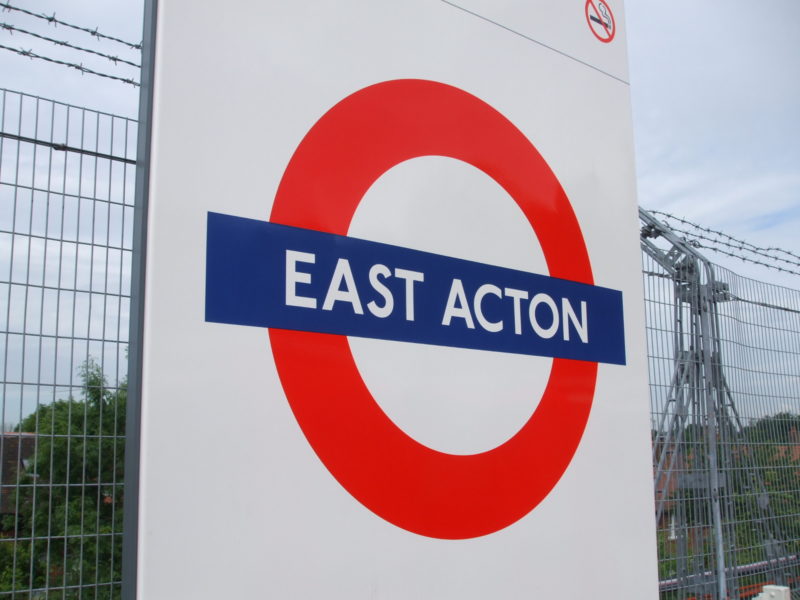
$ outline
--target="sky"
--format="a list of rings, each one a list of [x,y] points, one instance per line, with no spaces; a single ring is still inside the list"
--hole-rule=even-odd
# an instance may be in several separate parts
[[[681,216],[762,246],[779,246],[800,254],[800,101],[800,4],[793,0],[772,0],[756,3],[734,0],[676,0],[657,10],[652,0],[626,0],[632,105],[640,205]],[[787,285],[800,286],[800,277],[754,271],[752,267],[735,261],[729,266],[738,272],[773,278]]]
[[[130,117],[137,117],[139,89],[131,85],[87,74],[82,74],[77,70],[18,55],[0,48],[0,87],[67,103]],[[10,4],[39,14],[54,15],[59,20],[86,28],[136,44],[142,41],[142,0],[132,1],[106,2],[99,0],[72,0],[68,2],[56,0],[9,0]],[[13,10],[3,9],[0,13],[0,23],[74,44],[92,50],[140,64],[141,54],[122,44],[94,38],[90,34],[47,22]],[[38,54],[68,62],[79,64],[96,71],[121,77],[139,79],[138,69],[100,57],[56,45],[19,32],[0,28],[0,45],[32,51]]]
[[[668,4],[644,0],[625,0],[639,205],[671,213],[762,246],[777,246],[800,253],[800,133],[800,4],[795,0],[769,0],[757,3],[740,0],[674,0]],[[138,87],[0,50],[0,87],[131,117],[137,115]],[[24,2],[17,0],[12,4],[136,43],[141,40],[142,1],[104,2],[97,0],[44,0]],[[138,79],[138,70],[15,32],[0,29],[0,44],[76,63],[101,72]],[[139,63],[139,53],[115,42],[105,41],[13,11],[0,11],[1,22]],[[799,288],[800,277],[783,275],[715,255],[711,258],[741,273]]]

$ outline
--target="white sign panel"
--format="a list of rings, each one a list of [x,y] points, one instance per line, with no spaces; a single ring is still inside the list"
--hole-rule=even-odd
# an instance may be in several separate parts
[[[144,328],[138,594],[142,598],[655,598],[657,593],[648,396],[622,1],[520,2],[462,1],[203,3],[162,0],[158,9]]]

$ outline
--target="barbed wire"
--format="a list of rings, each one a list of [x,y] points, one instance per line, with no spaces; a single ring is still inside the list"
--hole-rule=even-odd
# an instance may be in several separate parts
[[[116,56],[109,55],[104,53],[74,45],[66,41],[55,39],[22,29],[6,23],[0,22],[0,29],[6,30],[12,33],[16,32],[20,33],[50,42],[56,45],[69,48],[99,56],[107,59],[116,64],[121,62],[140,69],[142,67],[138,64]]]
[[[98,39],[103,39],[119,43],[135,50],[142,50],[142,43],[133,43],[116,37],[103,34],[98,31],[98,28],[92,29],[85,27],[79,26],[57,19],[55,15],[48,15],[44,13],[38,13],[19,7],[14,6],[7,2],[0,2],[0,6],[3,10],[20,12],[36,18],[44,20],[53,25],[61,25],[69,28],[87,33]]]
[[[766,253],[766,255],[771,257],[773,256],[767,253],[774,252],[780,253],[791,257],[800,261],[800,255],[782,248],[776,247],[761,247],[723,232],[709,228],[683,218],[662,211],[652,210],[650,212],[673,220],[692,227],[698,230],[715,235],[730,241],[730,243],[717,240],[732,247],[762,253]],[[785,260],[778,257],[774,257],[778,260]],[[800,262],[794,263],[792,263],[800,265]]]
[[[800,271],[795,270],[779,266],[769,263],[737,254],[733,252],[727,251],[720,248],[704,244],[695,240],[687,240],[691,245],[695,247],[709,250],[738,259],[742,261],[763,266],[778,271],[800,276]]]
[[[687,235],[695,239],[701,239],[719,246],[723,246],[735,250],[739,250],[750,253],[779,262],[785,263],[794,266],[800,267],[800,262],[787,259],[775,256],[767,252],[745,248],[725,241],[710,237],[701,233],[687,230],[670,223],[670,227],[673,231]]]
[[[694,231],[683,228],[672,223],[668,223],[671,229],[685,238],[692,246],[709,250],[747,262],[780,271],[800,276],[800,270],[791,267],[800,267],[800,256],[790,251],[775,247],[761,247],[716,230],[711,229],[662,211],[650,211],[668,220],[672,220],[695,229]],[[774,255],[779,253],[799,260],[794,260]],[[711,237],[705,233],[710,233],[719,237]],[[759,258],[768,259],[772,262],[767,262]]]
[[[27,57],[41,60],[75,69],[83,73],[89,74],[126,83],[138,88],[140,83],[131,78],[125,78],[92,70],[80,64],[64,61],[36,54],[31,50],[20,49],[9,47],[4,45],[0,45],[0,49],[3,49]]]

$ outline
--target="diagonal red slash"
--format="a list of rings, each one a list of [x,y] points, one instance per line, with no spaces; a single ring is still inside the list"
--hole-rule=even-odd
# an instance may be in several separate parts
[[[606,31],[609,35],[610,38],[611,34],[611,31],[608,24],[602,19],[602,16],[599,10],[595,4],[594,0],[590,0],[590,4],[593,9],[597,15],[597,17],[590,15],[590,19],[602,25]]]

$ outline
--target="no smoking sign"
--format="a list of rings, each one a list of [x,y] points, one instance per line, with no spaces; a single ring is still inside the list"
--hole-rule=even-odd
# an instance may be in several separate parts
[[[603,43],[609,43],[614,39],[616,31],[616,24],[614,16],[610,6],[605,0],[587,0],[585,6],[585,15],[590,29],[596,38]]]
[[[595,285],[581,229],[561,184],[534,146],[508,119],[482,100],[456,87],[428,80],[393,80],[363,88],[335,105],[311,128],[294,153],[279,185],[269,222],[209,213],[206,278],[206,321],[268,327],[272,351],[284,391],[304,435],[328,470],[355,499],[384,519],[415,534],[444,539],[472,538],[496,532],[524,517],[546,497],[568,467],[583,434],[593,400],[598,363],[625,364],[622,293]],[[549,379],[536,411],[515,435],[497,447],[477,454],[459,455],[436,451],[416,441],[389,419],[367,389],[349,347],[347,335],[389,340],[554,357]],[[541,243],[549,274],[539,275],[348,237],[348,227],[364,194],[381,175],[403,161],[424,156],[443,156],[469,163],[496,181],[516,202]]]

